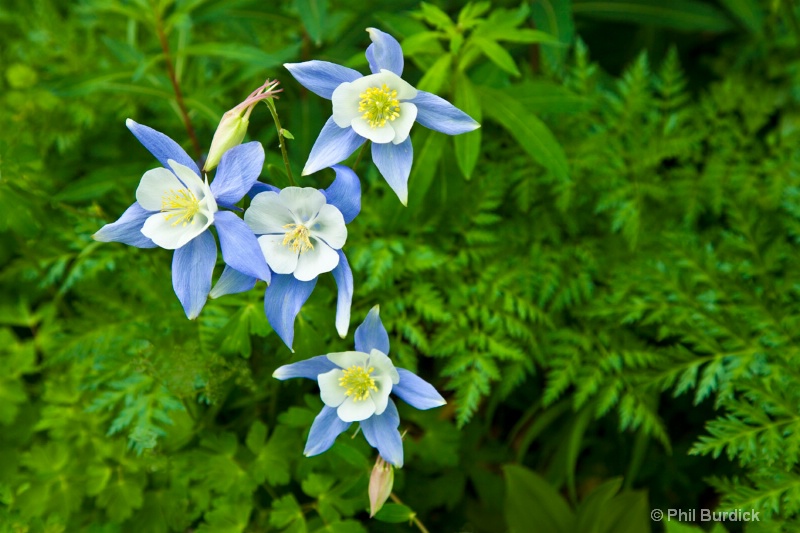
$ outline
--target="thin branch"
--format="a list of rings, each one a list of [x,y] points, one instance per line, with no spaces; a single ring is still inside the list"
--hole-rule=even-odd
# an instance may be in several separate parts
[[[161,16],[159,15],[156,21],[156,28],[158,36],[164,56],[169,77],[172,84],[178,106],[180,110],[184,124],[193,147],[197,159],[199,160],[202,156],[202,151],[190,119],[176,74],[170,53],[167,37],[164,31]]]

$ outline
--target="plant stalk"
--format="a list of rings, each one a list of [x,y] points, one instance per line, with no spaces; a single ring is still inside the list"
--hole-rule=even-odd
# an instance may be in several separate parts
[[[202,155],[202,151],[186,107],[170,53],[168,40],[163,28],[163,23],[160,14],[156,20],[156,30],[164,56],[168,73],[182,118],[193,148],[197,160],[201,159]]]
[[[291,169],[282,128],[274,103],[272,99],[264,100],[267,105],[274,120],[278,135],[280,147],[284,164],[286,169],[288,179],[291,186],[296,186]]]

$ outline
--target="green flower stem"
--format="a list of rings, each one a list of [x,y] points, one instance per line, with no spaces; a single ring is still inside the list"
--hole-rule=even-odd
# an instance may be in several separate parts
[[[352,168],[353,171],[355,172],[363,156],[363,155],[367,148],[371,143],[371,141],[367,140],[362,146],[359,152],[356,160]]]
[[[290,166],[283,133],[283,130],[272,98],[264,100],[274,120],[278,135],[280,147],[290,186],[296,186]]]
[[[424,525],[416,516],[412,516],[412,521],[417,528],[423,533],[430,533],[428,529]],[[392,492],[389,497],[396,503],[400,505],[404,505],[402,501]]]

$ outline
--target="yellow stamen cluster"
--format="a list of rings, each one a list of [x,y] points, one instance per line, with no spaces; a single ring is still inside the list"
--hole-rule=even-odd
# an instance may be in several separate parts
[[[289,247],[294,252],[304,253],[314,248],[309,238],[309,231],[307,227],[301,224],[287,224],[282,227],[288,230],[283,240],[282,244]]]
[[[171,190],[162,197],[162,211],[165,215],[166,220],[174,219],[173,226],[180,224],[184,226],[191,222],[194,223],[194,216],[198,213],[200,208],[198,198],[188,189],[182,189],[178,190]]]
[[[400,116],[400,108],[396,90],[390,90],[385,83],[380,87],[372,87],[360,94],[359,112],[363,113],[362,118],[368,122],[371,128],[382,127],[386,125],[387,120],[393,121]]]
[[[370,375],[374,370],[373,366],[365,370],[364,367],[353,365],[343,371],[343,375],[339,380],[339,385],[346,389],[345,396],[352,396],[355,402],[366,400],[370,394],[370,390],[378,392],[375,381]]]

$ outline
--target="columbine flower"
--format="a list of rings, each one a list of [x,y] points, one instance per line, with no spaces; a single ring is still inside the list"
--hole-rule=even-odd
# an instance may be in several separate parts
[[[328,189],[289,187],[282,190],[258,182],[249,193],[254,198],[244,216],[245,221],[257,236],[265,260],[273,273],[265,294],[265,312],[272,327],[291,350],[293,342],[295,318],[315,287],[319,275],[331,271],[338,286],[336,325],[339,336],[346,337],[349,326],[353,286],[352,272],[342,249],[347,237],[346,224],[352,221],[360,210],[360,183],[355,173],[348,167],[335,165],[336,178]],[[231,268],[226,268],[210,296],[215,297],[251,289],[257,280]]]
[[[389,396],[393,393],[416,409],[430,409],[447,403],[434,387],[408,370],[395,367],[389,357],[389,342],[388,335],[379,317],[379,309],[376,305],[355,332],[355,351],[328,354],[280,367],[272,375],[279,380],[300,377],[316,380],[319,384],[321,397],[325,405],[312,424],[304,452],[306,456],[318,455],[331,447],[337,436],[349,428],[352,422],[358,422],[369,444],[377,449],[383,459],[399,468],[403,465],[402,439],[398,430],[400,419],[394,402]]]
[[[365,52],[373,75],[363,76],[357,71],[325,61],[312,61],[284,65],[303,86],[321,97],[332,100],[333,114],[324,126],[310,153],[302,175],[307,175],[346,159],[368,139],[373,142],[372,149],[373,161],[403,204],[407,204],[407,182],[413,158],[413,149],[408,134],[415,121],[430,129],[453,135],[471,131],[481,126],[466,114],[438,96],[416,89],[401,79],[404,63],[401,46],[393,37],[377,29],[367,28],[372,43]]]
[[[208,227],[216,226],[225,263],[250,275],[269,280],[270,273],[254,235],[242,219],[230,211],[220,211],[220,207],[230,208],[242,198],[257,180],[263,166],[264,152],[260,143],[253,142],[233,148],[224,154],[213,182],[204,181],[196,164],[177,143],[162,133],[128,119],[126,125],[137,138],[164,166],[144,173],[136,193],[136,200],[116,222],[104,226],[93,236],[97,241],[120,242],[141,248],[161,247],[175,250],[172,268],[173,287],[189,319],[196,318],[208,298],[218,248]]]

